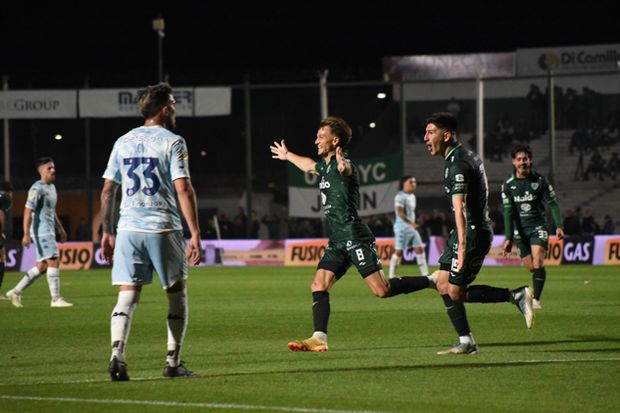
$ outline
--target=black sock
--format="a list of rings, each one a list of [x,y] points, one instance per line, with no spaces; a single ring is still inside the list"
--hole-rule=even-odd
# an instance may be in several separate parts
[[[325,291],[316,291],[312,293],[313,299],[313,306],[312,304],[314,327],[314,331],[319,331],[327,333],[327,326],[330,314],[329,292]]]
[[[506,288],[499,288],[486,285],[472,285],[467,288],[466,297],[466,302],[489,303],[507,302],[511,301],[511,297],[510,290]]]
[[[0,288],[1,286],[2,285],[5,271],[5,264],[6,263],[2,262],[0,264]]]
[[[541,295],[543,290],[546,278],[546,271],[544,267],[533,270],[533,276],[534,298],[540,300]]]
[[[446,294],[441,296],[443,300],[449,317],[456,331],[459,336],[466,336],[470,334],[470,330],[467,319],[466,314],[465,307],[463,302],[455,302],[451,299],[449,295]]]
[[[417,276],[413,277],[405,277],[393,278],[389,280],[390,287],[390,291],[388,297],[395,296],[401,294],[406,294],[423,289],[428,288],[429,286],[429,281],[428,277],[424,276]]]

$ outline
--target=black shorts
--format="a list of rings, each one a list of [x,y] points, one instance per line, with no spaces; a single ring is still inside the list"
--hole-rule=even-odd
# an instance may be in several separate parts
[[[466,236],[466,240],[465,263],[460,271],[457,270],[457,257],[458,237],[456,231],[452,230],[449,236],[444,250],[440,258],[440,269],[450,272],[449,283],[457,285],[468,285],[474,281],[482,266],[485,258],[490,250],[493,236],[491,231],[483,230],[476,230],[468,229]]]
[[[382,265],[376,249],[375,240],[369,240],[334,241],[330,240],[323,256],[318,264],[317,269],[324,269],[335,273],[337,279],[341,278],[346,272],[351,265],[355,266],[360,274],[364,278],[382,269]]]

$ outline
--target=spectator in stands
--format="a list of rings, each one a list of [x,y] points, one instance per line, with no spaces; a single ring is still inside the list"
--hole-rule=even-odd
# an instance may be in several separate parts
[[[604,220],[603,227],[601,233],[602,234],[607,235],[614,234],[615,232],[615,225],[611,216],[609,215],[605,215]]]
[[[536,84],[531,84],[530,89],[526,97],[528,103],[529,125],[530,132],[532,133],[534,138],[539,138],[546,130],[546,125],[547,105],[545,97]]]
[[[201,237],[204,239],[217,239],[217,231],[216,231],[213,218],[209,218],[205,227],[201,229]]]
[[[618,158],[618,154],[617,152],[613,152],[607,164],[607,172],[611,178],[615,181],[617,177],[620,172],[620,159]]]
[[[427,219],[426,224],[426,229],[429,236],[440,236],[445,238],[447,235],[446,225],[445,220],[442,213],[440,213],[438,209],[433,209],[430,218]]]
[[[565,214],[563,225],[565,234],[570,235],[581,235],[581,223],[579,218],[573,209],[568,209]]]
[[[584,173],[584,180],[589,180],[589,176],[592,172],[596,176],[597,174],[600,181],[604,181],[604,177],[608,174],[604,158],[600,154],[596,148],[591,157],[588,165]]]
[[[273,214],[264,215],[261,221],[267,228],[267,239],[271,240],[275,240],[280,239],[280,230],[279,219]]]
[[[91,241],[92,239],[92,233],[90,227],[87,222],[85,217],[81,217],[78,225],[76,229],[76,240],[79,241]]]
[[[260,222],[259,222],[256,211],[252,210],[250,214],[250,225],[249,238],[252,239],[258,239],[259,237]]]
[[[581,226],[583,235],[593,235],[599,233],[599,225],[597,224],[593,215],[593,211],[589,208],[584,209],[584,215],[582,219]]]

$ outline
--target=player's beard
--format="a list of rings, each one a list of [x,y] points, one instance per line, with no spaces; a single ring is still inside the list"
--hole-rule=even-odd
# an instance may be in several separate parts
[[[171,131],[174,131],[176,128],[176,120],[174,116],[169,116],[162,119],[162,126],[167,129]]]

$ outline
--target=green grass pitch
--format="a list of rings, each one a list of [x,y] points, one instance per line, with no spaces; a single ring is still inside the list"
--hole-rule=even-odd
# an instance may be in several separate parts
[[[7,301],[0,301],[0,412],[167,412],[172,411],[353,413],[368,412],[617,412],[620,396],[620,267],[566,266],[548,268],[547,284],[533,330],[528,329],[514,304],[468,304],[469,320],[481,354],[464,356],[436,356],[436,352],[457,341],[441,300],[433,289],[388,299],[374,298],[354,269],[332,288],[328,353],[291,353],[285,344],[292,339],[306,338],[312,331],[310,283],[315,269],[291,267],[212,267],[191,269],[189,285],[190,322],[182,357],[189,368],[200,373],[198,379],[163,379],[161,375],[165,357],[167,301],[157,281],[144,289],[134,319],[127,348],[130,382],[111,383],[108,376],[110,313],[117,299],[108,270],[68,271],[61,272],[62,294],[76,306],[72,308],[50,308],[46,280],[41,278],[23,295],[24,308],[16,309]],[[521,267],[486,267],[476,282],[513,288],[531,282],[531,276]],[[3,294],[17,282],[21,274],[7,273],[2,289]],[[417,275],[417,266],[403,266],[399,272]]]

